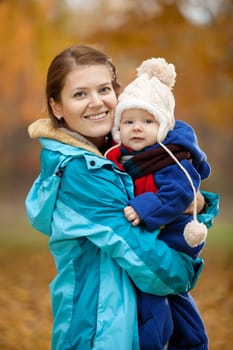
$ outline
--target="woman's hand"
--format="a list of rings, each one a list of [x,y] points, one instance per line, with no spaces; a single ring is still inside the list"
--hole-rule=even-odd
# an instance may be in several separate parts
[[[196,199],[197,197],[197,213],[200,213],[203,209],[205,205],[205,199],[203,195],[202,195],[200,191],[198,191],[197,194]],[[194,206],[194,200],[185,211],[184,214],[188,214],[192,215],[193,214]]]

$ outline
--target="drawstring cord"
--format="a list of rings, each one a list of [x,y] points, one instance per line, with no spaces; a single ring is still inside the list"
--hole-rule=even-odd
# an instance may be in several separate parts
[[[193,214],[193,218],[196,222],[197,218],[197,197],[195,188],[193,184],[193,182],[188,172],[187,171],[178,160],[175,156],[165,145],[160,142],[159,143],[159,144],[173,159],[185,174],[191,186],[193,192],[194,198],[194,205]]]

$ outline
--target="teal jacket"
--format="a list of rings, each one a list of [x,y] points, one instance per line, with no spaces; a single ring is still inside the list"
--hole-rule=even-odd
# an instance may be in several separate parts
[[[52,342],[52,350],[90,349],[139,350],[137,323],[136,298],[134,288],[134,284],[143,291],[159,295],[165,295],[188,291],[194,286],[204,264],[200,258],[193,260],[186,255],[172,250],[163,242],[157,238],[159,231],[150,233],[139,227],[134,227],[125,219],[123,210],[129,199],[133,197],[133,185],[131,179],[125,172],[121,172],[112,162],[104,158],[94,147],[76,139],[62,131],[53,128],[47,118],[33,123],[29,130],[31,137],[35,138],[39,137],[42,145],[41,158],[41,172],[26,197],[26,208],[29,219],[33,227],[49,236],[49,244],[58,272],[50,287],[54,320]],[[213,211],[217,211],[217,204],[215,200]],[[210,216],[212,220],[216,212]]]

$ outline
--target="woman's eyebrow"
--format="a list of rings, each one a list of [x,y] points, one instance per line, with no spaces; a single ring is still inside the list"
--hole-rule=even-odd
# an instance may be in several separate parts
[[[96,88],[108,85],[110,85],[113,83],[110,81],[106,81],[108,82],[104,82],[100,84],[99,84],[95,87],[98,87]],[[77,86],[71,89],[73,90],[88,89],[90,88],[87,86],[85,86],[81,87],[83,86]]]

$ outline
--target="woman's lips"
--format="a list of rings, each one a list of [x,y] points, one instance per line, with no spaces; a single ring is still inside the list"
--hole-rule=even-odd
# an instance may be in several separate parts
[[[109,111],[104,111],[106,112],[102,112],[97,114],[91,114],[84,117],[85,119],[94,120],[100,120],[106,117],[106,116],[108,112]]]

